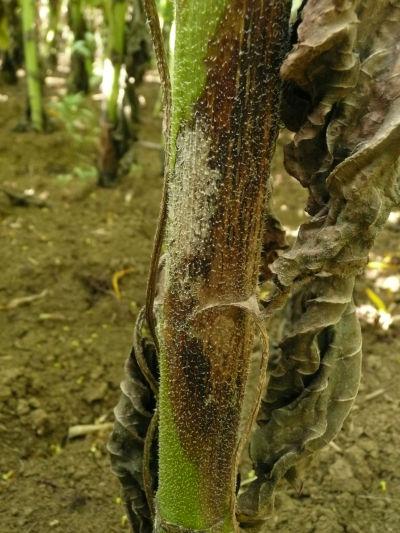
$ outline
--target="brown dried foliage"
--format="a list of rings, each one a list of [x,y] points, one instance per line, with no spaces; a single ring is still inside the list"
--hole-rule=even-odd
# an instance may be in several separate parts
[[[352,299],[355,277],[363,271],[373,242],[393,207],[399,204],[400,109],[400,1],[386,0],[378,3],[371,0],[308,0],[298,30],[298,42],[285,60],[281,72],[287,83],[284,116],[290,118],[288,125],[297,130],[294,139],[286,148],[285,161],[287,169],[309,192],[308,212],[312,215],[310,221],[302,225],[296,242],[291,250],[284,253],[272,266],[278,287],[292,288],[292,296],[285,308],[286,327],[277,348],[272,354],[269,370],[270,380],[259,417],[259,426],[251,443],[251,456],[256,466],[257,479],[242,497],[240,503],[243,525],[257,529],[272,509],[274,488],[284,476],[301,488],[299,473],[310,457],[338,433],[356,396],[360,377],[361,337]],[[301,100],[308,103],[308,115],[304,115],[304,106],[295,105]]]

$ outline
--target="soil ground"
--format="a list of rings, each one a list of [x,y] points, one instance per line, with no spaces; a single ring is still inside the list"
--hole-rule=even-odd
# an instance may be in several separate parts
[[[124,361],[129,352],[135,316],[144,301],[146,275],[159,204],[161,185],[161,153],[150,143],[160,143],[160,120],[152,113],[159,89],[156,83],[147,82],[142,89],[142,120],[136,165],[116,188],[108,190],[96,188],[95,173],[98,103],[91,100],[71,102],[58,97],[57,78],[50,92],[61,104],[50,112],[58,127],[50,134],[21,133],[13,130],[23,114],[24,98],[23,83],[17,89],[0,86],[0,247],[1,253],[0,304],[0,533],[106,533],[128,531],[117,483],[110,471],[106,449],[107,431],[68,440],[68,428],[77,424],[111,423]],[[399,453],[400,421],[400,323],[395,323],[387,330],[364,323],[364,355],[363,380],[357,403],[336,441],[325,449],[306,474],[301,496],[286,485],[278,493],[275,513],[268,529],[283,533],[365,533],[400,532],[400,460]],[[394,315],[400,304],[399,292],[383,288],[389,276],[394,284],[398,278],[400,253],[398,224],[389,224],[375,247],[373,258],[377,264],[386,254],[392,263],[369,277],[368,284],[384,301]],[[301,218],[301,201],[304,196],[294,181],[285,177],[278,159],[273,171],[276,187],[275,207],[288,229],[294,233]],[[16,206],[5,192],[27,192],[42,205]],[[118,298],[111,282],[116,272],[124,272],[118,283],[122,297]],[[359,282],[358,304],[366,304],[365,282]],[[67,116],[69,128],[61,127],[61,119]]]

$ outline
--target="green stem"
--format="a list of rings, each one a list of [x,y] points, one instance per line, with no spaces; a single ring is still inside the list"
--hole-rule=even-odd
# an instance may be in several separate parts
[[[17,79],[11,55],[11,31],[9,17],[7,16],[7,12],[4,5],[0,3],[0,52],[2,57],[1,72],[1,79],[10,84],[16,83]]]
[[[49,20],[47,36],[48,43],[49,49],[49,58],[51,65],[55,67],[57,64],[58,42],[59,40],[59,22],[61,10],[61,0],[49,0]]]
[[[24,47],[26,72],[27,80],[31,123],[34,129],[38,131],[43,131],[44,125],[44,114],[42,96],[42,87],[39,63],[37,36],[36,17],[35,0],[20,0],[22,16],[22,23]]]
[[[84,6],[82,0],[70,0],[68,7],[68,13],[69,25],[74,37],[74,42],[72,47],[71,60],[71,70],[69,87],[71,92],[80,92],[89,93],[89,82],[91,71],[91,66],[93,59],[91,52],[86,58],[85,51],[81,49],[85,44],[87,27],[84,15]]]
[[[120,84],[120,79],[121,71],[124,59],[125,29],[125,19],[127,4],[127,0],[109,0],[107,5],[109,14],[108,20],[109,24],[108,59],[112,66],[112,81],[110,94],[108,95],[106,106],[106,113],[107,119],[110,124],[116,124],[118,117],[118,99]]]
[[[235,515],[235,492],[239,452],[241,415],[257,312],[256,298],[263,218],[266,207],[268,173],[276,135],[280,89],[279,70],[287,39],[289,4],[280,0],[255,0],[245,3],[235,0],[176,0],[176,37],[172,84],[172,100],[164,299],[157,309],[160,352],[160,370],[159,485],[156,501],[156,532],[183,532],[232,533],[239,528]]]
[[[103,186],[112,186],[116,181],[118,174],[120,157],[126,152],[127,137],[125,133],[119,106],[120,76],[124,61],[125,43],[125,20],[127,5],[127,0],[108,0],[105,5],[108,25],[108,39],[107,56],[104,63],[103,80],[103,90],[105,94],[104,117],[102,124],[99,170],[99,184]],[[117,129],[119,136],[116,135]]]

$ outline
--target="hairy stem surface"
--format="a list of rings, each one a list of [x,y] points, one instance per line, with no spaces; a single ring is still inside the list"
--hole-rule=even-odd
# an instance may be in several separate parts
[[[37,37],[36,22],[36,9],[34,0],[20,0],[21,4],[22,23],[24,47],[25,61],[29,102],[30,116],[31,124],[35,130],[42,131],[44,127],[44,116],[42,96],[42,87],[39,62]]]
[[[280,85],[278,73],[286,43],[288,6],[282,1],[204,0],[176,0],[176,42],[173,76],[167,223],[165,282],[163,298],[157,309],[161,375],[160,384],[159,480],[156,527],[158,531],[221,531],[238,531],[235,515],[235,491],[237,458],[239,451],[239,426],[250,353],[254,337],[254,321],[258,311],[256,291],[261,247],[262,225],[266,202],[269,166],[276,135]]]

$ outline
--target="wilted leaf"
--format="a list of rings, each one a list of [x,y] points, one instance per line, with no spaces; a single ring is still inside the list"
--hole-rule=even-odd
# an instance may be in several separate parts
[[[331,440],[340,429],[356,395],[360,376],[361,344],[359,328],[352,302],[352,293],[355,277],[366,267],[370,248],[391,211],[400,202],[400,41],[400,2],[396,0],[308,0],[303,11],[303,20],[298,29],[298,42],[284,62],[281,73],[287,84],[283,114],[297,134],[286,149],[285,162],[288,170],[309,192],[308,212],[314,217],[301,226],[297,240],[292,249],[284,253],[271,267],[279,287],[300,286],[285,308],[286,326],[271,359],[271,377],[251,448],[257,479],[241,497],[240,506],[243,523],[257,527],[271,510],[274,488],[283,476],[296,483],[299,469],[312,454]],[[309,107],[297,105],[300,99]]]
[[[138,533],[150,533],[152,529],[152,502],[148,501],[150,493],[154,492],[157,475],[156,457],[150,464],[146,464],[146,448],[153,444],[147,440],[147,434],[152,425],[154,415],[155,399],[151,386],[147,380],[146,373],[154,370],[155,362],[155,348],[142,336],[143,316],[143,309],[139,316],[135,330],[134,348],[126,363],[125,378],[121,385],[122,392],[119,403],[115,409],[115,420],[114,429],[108,444],[113,472],[117,475],[121,483],[130,523]],[[143,373],[142,361],[146,361],[147,372]]]

